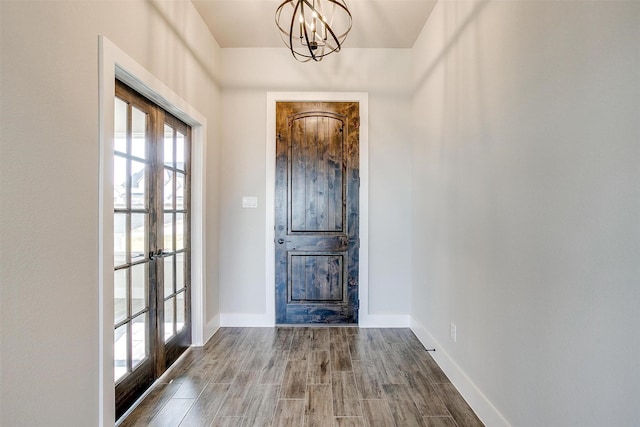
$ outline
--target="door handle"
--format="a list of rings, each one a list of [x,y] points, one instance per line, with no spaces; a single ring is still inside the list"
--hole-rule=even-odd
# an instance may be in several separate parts
[[[153,260],[166,257],[170,255],[170,254],[163,251],[163,249],[159,249],[154,253],[152,250],[149,254],[149,259],[152,260]]]
[[[290,242],[290,240],[286,240],[282,238],[278,238],[277,241],[278,244],[282,244],[286,242]]]

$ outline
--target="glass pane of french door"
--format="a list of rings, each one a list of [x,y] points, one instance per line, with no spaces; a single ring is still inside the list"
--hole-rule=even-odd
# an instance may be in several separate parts
[[[150,169],[148,150],[149,113],[117,97],[115,101],[114,158],[114,270],[114,379],[116,383],[123,379],[150,356],[149,337],[149,269],[150,260],[147,255],[149,248],[150,212],[148,176]]]
[[[114,236],[114,379],[116,391],[116,416],[120,416],[152,382],[162,374],[190,344],[190,239],[189,235],[190,135],[189,127],[122,84],[116,83],[113,168]]]
[[[182,331],[185,326],[185,283],[185,271],[186,254],[185,230],[187,226],[187,211],[185,203],[185,187],[187,182],[185,156],[186,147],[184,131],[173,126],[169,123],[164,123],[163,155],[164,176],[163,213],[164,234],[163,239],[167,256],[164,261],[164,332],[164,341],[168,341]]]
[[[190,129],[183,123],[169,115],[165,115],[162,133],[163,133],[161,154],[162,158],[159,162],[162,166],[162,200],[160,204],[162,211],[162,238],[165,256],[163,266],[161,299],[159,303],[163,308],[162,329],[162,338],[164,342],[164,357],[167,364],[171,364],[191,342],[190,307],[190,169]]]

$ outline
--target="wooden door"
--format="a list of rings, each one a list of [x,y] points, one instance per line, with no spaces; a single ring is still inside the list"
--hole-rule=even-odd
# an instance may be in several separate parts
[[[355,102],[316,102],[312,103],[278,102],[276,106],[276,168],[275,243],[276,322],[280,324],[335,323],[358,323],[359,184],[359,104]]]
[[[113,176],[114,198],[114,371],[116,416],[120,417],[179,356],[190,344],[191,336],[190,313],[190,130],[188,126],[120,82],[116,82],[114,121],[114,165]]]

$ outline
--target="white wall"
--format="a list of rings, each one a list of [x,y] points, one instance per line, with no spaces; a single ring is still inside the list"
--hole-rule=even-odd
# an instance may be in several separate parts
[[[378,315],[409,315],[411,226],[408,220],[410,209],[410,82],[410,49],[346,49],[320,63],[297,63],[285,48],[271,49],[222,49],[223,77],[223,120],[221,186],[222,196],[220,250],[220,313],[233,315],[237,319],[266,313],[265,277],[265,183],[266,95],[269,91],[312,92],[369,92],[370,213],[369,298],[370,313]],[[258,209],[241,209],[242,195],[258,197]]]
[[[443,2],[437,4],[413,50],[413,259],[412,318],[419,337],[437,348],[435,355],[488,425],[539,426],[640,426],[637,404],[640,393],[640,313],[640,2],[552,2],[527,1]],[[457,343],[449,338],[450,321],[457,324]]]
[[[98,35],[103,34],[209,119],[207,141],[207,242],[208,265],[206,318],[211,321],[218,314],[217,249],[218,215],[217,194],[219,93],[216,74],[219,62],[219,48],[190,2],[118,1],[85,2],[73,1],[4,1],[0,3],[1,59],[0,234],[2,299],[0,309],[2,359],[0,373],[2,379],[0,424],[4,426],[93,426],[99,424],[98,259],[99,118],[98,111]]]

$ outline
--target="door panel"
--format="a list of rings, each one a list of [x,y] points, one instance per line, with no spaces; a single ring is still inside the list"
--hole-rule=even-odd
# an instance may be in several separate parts
[[[344,300],[343,273],[343,256],[331,254],[315,254],[308,252],[299,253],[292,250],[289,254],[289,282],[290,292],[289,302],[335,302]]]
[[[342,137],[341,130],[345,124],[340,117],[320,116],[304,114],[293,118],[290,150],[291,154],[290,203],[291,201],[290,231],[295,232],[311,231],[324,232],[343,232],[344,212],[342,203],[343,189],[345,185],[342,169],[346,141]]]
[[[358,148],[359,134],[358,103],[277,103],[276,214],[276,323],[357,323],[358,295],[358,197],[359,185]]]

